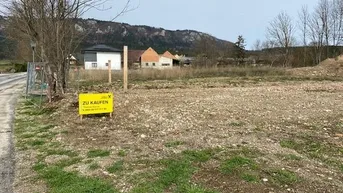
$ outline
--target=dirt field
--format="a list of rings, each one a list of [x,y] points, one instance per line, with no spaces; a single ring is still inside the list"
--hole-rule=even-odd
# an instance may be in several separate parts
[[[136,86],[127,93],[113,89],[115,100],[115,111],[112,119],[105,116],[88,116],[81,122],[77,114],[77,95],[73,94],[55,104],[61,106],[49,116],[49,120],[44,119],[43,123],[59,123],[50,131],[56,134],[48,143],[63,143],[63,148],[77,153],[78,160],[64,167],[64,171],[76,171],[86,176],[96,176],[107,181],[120,192],[336,192],[343,192],[343,120],[342,111],[343,83],[324,81],[320,82],[308,81],[265,82],[249,83],[243,85],[229,84],[223,81],[210,87],[205,79],[202,84],[182,87],[172,85],[176,83],[163,83],[169,85],[168,89],[156,89],[156,87]],[[49,155],[42,159],[45,164],[55,163],[54,159],[62,160],[57,156]],[[84,87],[82,91],[93,90],[107,90],[107,87]],[[35,151],[42,151],[43,146]],[[97,151],[99,155],[92,156]],[[155,82],[151,84],[161,85]]]

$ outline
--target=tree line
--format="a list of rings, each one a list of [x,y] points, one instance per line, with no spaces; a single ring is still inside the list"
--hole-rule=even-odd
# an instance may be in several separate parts
[[[274,19],[270,21],[266,31],[266,36],[264,42],[258,39],[253,43],[253,47],[251,51],[245,50],[246,42],[242,35],[238,36],[237,41],[233,44],[229,44],[220,50],[215,45],[218,43],[214,40],[209,38],[203,37],[197,43],[195,48],[198,58],[198,65],[204,66],[213,65],[217,66],[221,64],[228,65],[246,65],[247,62],[256,62],[261,64],[273,66],[294,67],[311,66],[316,65],[327,58],[335,57],[342,53],[343,49],[343,0],[320,0],[311,12],[307,5],[303,5],[299,11],[296,18],[292,18],[287,12],[283,11],[277,15]]]
[[[288,15],[288,13],[284,11],[278,14],[270,23],[266,31],[266,41],[262,42],[258,39],[254,44],[254,50],[258,50],[262,51],[262,54],[269,56],[270,63],[273,64],[276,60],[284,66],[306,66],[319,64],[323,60],[330,57],[334,57],[340,54],[342,50],[343,38],[343,0],[319,0],[314,9],[310,11],[307,5],[303,5],[299,11],[296,19],[294,19]]]

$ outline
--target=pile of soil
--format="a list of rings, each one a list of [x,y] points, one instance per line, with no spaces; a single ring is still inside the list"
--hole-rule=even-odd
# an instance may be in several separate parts
[[[294,75],[299,76],[332,76],[334,77],[339,76],[343,76],[343,55],[342,55],[335,58],[329,58],[323,61],[319,64],[316,66],[312,67],[296,68],[288,70]]]

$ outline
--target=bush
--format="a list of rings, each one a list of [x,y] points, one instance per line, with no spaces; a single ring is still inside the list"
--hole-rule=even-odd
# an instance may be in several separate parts
[[[27,70],[27,64],[26,63],[20,64],[21,63],[16,63],[15,62],[14,67],[15,72],[26,72]]]

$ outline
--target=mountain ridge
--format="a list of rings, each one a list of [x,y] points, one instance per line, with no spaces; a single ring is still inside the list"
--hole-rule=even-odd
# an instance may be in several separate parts
[[[84,43],[89,44],[109,44],[115,47],[118,46],[128,45],[131,49],[145,49],[149,47],[152,47],[158,51],[161,52],[168,50],[178,53],[187,52],[185,53],[191,54],[197,42],[203,39],[209,39],[216,43],[219,48],[234,45],[231,42],[219,39],[206,33],[201,32],[189,29],[175,30],[171,30],[159,27],[155,27],[144,25],[131,25],[127,23],[112,22],[99,20],[89,18],[87,19],[81,19],[77,22],[76,27],[81,32],[85,29],[92,29],[93,31],[90,36],[87,37]],[[115,37],[115,38],[108,37],[109,34]]]
[[[86,36],[81,43],[78,50],[97,44],[105,44],[116,48],[120,48],[125,45],[129,46],[129,49],[144,50],[150,47],[154,48],[158,52],[170,51],[174,54],[183,54],[196,56],[197,52],[197,44],[203,40],[210,40],[215,48],[223,50],[229,47],[233,47],[234,43],[217,38],[206,33],[200,32],[195,30],[187,29],[171,30],[159,27],[154,27],[146,25],[131,25],[127,23],[120,22],[106,21],[90,18],[85,19],[81,18],[76,20],[74,25],[76,30]],[[0,38],[6,34],[4,32],[5,28],[5,17],[1,16],[0,19]],[[0,45],[0,51],[0,52],[4,50],[1,48],[5,45]]]

